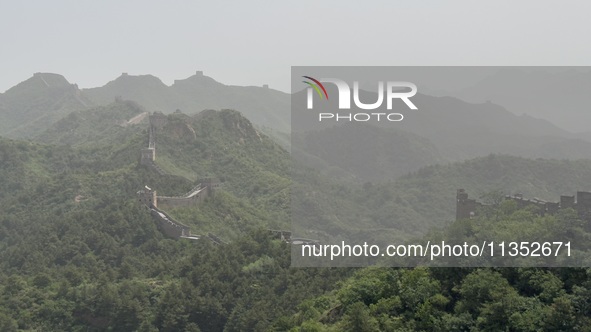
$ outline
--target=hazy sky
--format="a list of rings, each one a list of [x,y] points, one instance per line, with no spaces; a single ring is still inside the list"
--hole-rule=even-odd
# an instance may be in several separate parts
[[[28,78],[35,72],[57,72],[82,88],[101,86],[125,72],[134,75],[151,73],[170,85],[174,79],[185,78],[199,70],[225,84],[248,85],[270,84],[271,88],[289,91],[291,65],[591,65],[591,45],[589,41],[591,3],[587,1],[446,1],[382,1],[364,2],[361,6],[359,1],[157,1],[83,1],[79,0],[15,1],[0,0],[0,92]]]

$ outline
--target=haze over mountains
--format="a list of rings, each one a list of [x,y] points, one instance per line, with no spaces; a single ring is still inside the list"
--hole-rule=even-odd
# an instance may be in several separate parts
[[[85,95],[96,104],[104,104],[110,102],[116,97],[136,101],[150,111],[160,111],[164,113],[171,113],[178,109],[187,114],[195,113],[208,109],[234,109],[239,110],[252,121],[262,126],[267,126],[284,131],[289,131],[289,95],[285,93],[265,87],[242,86],[228,86],[218,82],[200,72],[183,80],[177,80],[170,86],[166,86],[157,78],[151,75],[133,76],[124,74],[102,87],[84,90]]]
[[[478,319],[457,312],[459,300],[472,297],[456,290],[472,288],[457,273],[468,269],[364,269],[365,274],[405,271],[408,276],[347,282],[348,269],[290,269],[290,246],[268,234],[270,229],[286,229],[293,215],[300,220],[290,228],[294,235],[324,241],[362,237],[380,243],[399,243],[443,227],[472,233],[486,231],[453,222],[457,188],[465,188],[474,199],[494,189],[555,201],[562,195],[591,189],[590,144],[545,121],[526,116],[518,116],[493,103],[468,103],[453,97],[415,96],[419,108],[396,127],[350,124],[293,133],[292,155],[316,162],[317,167],[298,169],[287,151],[260,130],[275,110],[251,108],[259,123],[251,123],[242,108],[187,113],[185,109],[216,102],[253,98],[251,105],[264,105],[266,89],[229,87],[201,76],[167,87],[153,77],[120,77],[103,88],[81,91],[58,75],[39,74],[0,96],[4,131],[34,140],[0,138],[0,279],[7,281],[0,289],[0,327],[4,330],[132,330],[210,331],[289,330],[303,321],[288,317],[312,304],[323,307],[301,316],[336,325],[335,330],[361,330],[337,323],[350,315],[325,300],[329,295],[340,301],[357,300],[381,284],[388,291],[370,296],[372,308],[398,308],[396,313],[370,312],[382,319],[402,312],[402,301],[396,297],[384,302],[394,291],[407,294],[404,302],[419,305],[417,322],[426,322],[423,309],[440,302],[441,330],[457,329],[459,318],[467,331]],[[215,233],[229,244],[215,246],[207,241],[169,240],[158,230],[148,211],[137,200],[137,191],[147,185],[163,195],[177,195],[194,187],[197,178],[215,176],[223,182],[222,189],[199,206],[173,208],[166,212],[189,226],[195,234]],[[140,164],[140,151],[148,145],[148,112],[161,107],[168,109],[165,122],[156,133],[156,160],[163,174]],[[520,279],[514,282],[534,311],[541,307],[538,293],[530,293],[533,286]],[[530,211],[509,211],[515,223],[544,227]],[[586,297],[561,299],[582,317],[578,326],[589,326],[586,312],[574,305],[589,303]],[[418,290],[424,291],[428,274],[438,275],[446,288],[433,287],[429,294],[414,302]],[[494,155],[489,153],[493,152],[587,160],[550,160]],[[579,285],[590,277],[582,270],[569,280],[564,272],[565,284]],[[572,291],[560,281],[549,284],[555,295]],[[508,280],[529,269],[507,270]],[[203,96],[201,100],[173,99],[194,94]],[[284,94],[267,91],[288,104]],[[509,283],[489,281],[491,289]],[[536,317],[550,316],[551,311],[537,311]],[[546,310],[559,307],[547,299]],[[577,316],[569,313],[557,326]],[[481,155],[489,155],[461,162],[454,161]],[[563,226],[561,219],[544,219]],[[175,110],[185,101],[183,113]],[[272,120],[273,130],[283,132]],[[559,228],[571,233],[571,225]],[[186,94],[177,91],[185,84]],[[489,329],[498,330],[502,322]]]
[[[400,110],[405,118],[400,122],[364,122],[365,126],[379,126],[380,130],[370,130],[361,136],[359,123],[351,127],[347,121],[328,121],[324,126],[315,118],[304,115],[305,109],[294,109],[298,117],[293,130],[292,151],[299,152],[293,156],[315,165],[320,165],[319,161],[304,155],[303,151],[328,163],[323,169],[337,168],[349,172],[356,169],[355,175],[363,181],[376,181],[388,173],[393,178],[427,165],[457,161],[494,154],[505,154],[530,158],[581,159],[591,158],[591,143],[582,136],[564,130],[547,121],[526,115],[517,115],[492,102],[470,103],[454,97],[436,97],[418,93],[412,99],[418,110]],[[377,100],[375,93],[363,92],[360,98],[368,102]],[[334,104],[323,104],[325,112],[340,113]],[[329,86],[329,95],[336,95],[336,91]],[[374,112],[391,112],[382,107]],[[294,98],[302,98],[304,93],[297,93]]]
[[[417,95],[415,99],[419,111],[409,112],[403,123],[404,129],[426,137],[436,144],[445,154],[456,160],[485,155],[491,153],[503,153],[528,157],[560,158],[591,158],[591,144],[578,139],[571,133],[558,127],[547,121],[524,115],[519,116],[492,102],[478,103],[468,103],[454,97],[435,97],[424,95]]]
[[[39,132],[48,128],[48,126],[73,111],[82,110],[93,104],[83,96],[77,86],[70,84],[63,76],[55,74],[37,73],[33,77],[13,87],[0,95],[0,135],[17,138],[33,137]]]
[[[471,102],[484,102],[488,100],[501,105],[517,114],[525,114],[546,119],[561,127],[576,133],[587,133],[591,131],[587,124],[591,121],[591,114],[588,109],[591,104],[591,96],[588,92],[591,87],[591,72],[588,68],[570,67],[553,67],[540,69],[536,67],[499,68],[494,74],[485,77],[471,86],[455,91],[448,91],[447,94]]]
[[[525,109],[524,104],[549,86],[550,82],[560,82],[564,88],[574,84],[567,79],[575,74],[580,84],[587,74],[560,71],[543,73],[524,73],[513,70],[499,72],[463,90],[463,99],[455,97],[437,97],[419,93],[412,100],[420,109],[406,113],[402,123],[388,123],[379,130],[367,129],[364,138],[352,142],[340,132],[346,127],[329,129],[333,136],[321,132],[301,134],[297,132],[295,140],[303,145],[295,147],[299,155],[323,164],[323,169],[332,169],[363,181],[397,177],[427,165],[463,160],[495,153],[537,158],[578,159],[591,157],[591,135],[574,134],[547,121],[526,114],[516,115],[516,109],[509,110],[497,104],[497,99],[519,109]],[[59,74],[38,73],[0,95],[0,135],[13,138],[24,138],[69,145],[92,141],[98,132],[108,135],[110,126],[119,125],[141,113],[158,111],[168,114],[179,110],[186,114],[195,114],[207,109],[236,109],[262,131],[270,134],[284,146],[289,146],[288,137],[290,130],[290,95],[265,87],[253,87],[227,86],[197,71],[196,74],[167,86],[159,79],[151,75],[136,76],[124,74],[101,87],[80,89]],[[542,81],[530,89],[530,93],[511,99],[514,83],[509,84],[496,95],[485,95],[498,80],[522,82]],[[570,103],[586,104],[579,87]],[[533,100],[532,105],[547,110],[557,105]],[[374,93],[362,91],[362,100],[375,100]],[[55,139],[67,130],[77,130],[78,134]],[[355,156],[353,149],[364,153]]]
[[[34,137],[64,116],[72,112],[109,104],[118,99],[135,101],[150,112],[158,111],[167,114],[179,110],[187,114],[196,113],[206,109],[239,109],[246,116],[260,126],[268,126],[283,132],[289,132],[289,94],[264,87],[251,87],[226,86],[199,72],[185,80],[177,80],[172,86],[167,86],[154,76],[148,75],[135,76],[124,74],[102,87],[87,89],[80,89],[59,74],[39,73],[0,95],[0,135],[15,138],[30,138]]]
[[[428,67],[411,67],[395,67],[395,77],[399,77],[416,84],[420,93],[439,97],[446,96],[456,97],[465,101],[475,103],[484,103],[488,101],[502,106],[512,113],[517,115],[526,114],[533,117],[547,120],[559,127],[574,133],[590,132],[586,123],[591,119],[591,115],[585,111],[591,101],[591,96],[587,93],[591,87],[591,71],[590,67],[560,66],[512,66],[508,67],[482,66],[448,67],[444,66]],[[367,86],[372,87],[374,82],[361,82],[362,87]]]
[[[253,197],[251,203],[264,210],[255,223],[251,206],[239,213],[249,213],[251,225],[266,223],[275,227],[286,227],[290,183],[299,194],[293,203],[299,210],[312,213],[294,231],[303,236],[316,237],[320,234],[355,234],[361,225],[366,232],[378,231],[386,238],[420,235],[434,227],[440,227],[453,220],[456,187],[465,188],[475,197],[484,192],[501,188],[510,193],[522,193],[527,196],[556,201],[560,194],[571,194],[578,190],[591,190],[588,174],[591,169],[591,161],[534,160],[508,156],[489,156],[453,164],[426,139],[415,134],[370,126],[354,126],[357,140],[352,145],[347,143],[341,126],[295,138],[307,140],[310,155],[316,155],[322,165],[315,169],[338,175],[332,177],[316,172],[303,172],[298,168],[290,175],[290,155],[266,136],[256,130],[245,117],[234,111],[210,111],[191,116],[181,113],[168,114],[168,124],[158,132],[156,163],[170,175],[169,179],[183,183],[184,187],[168,188],[166,177],[155,182],[147,173],[142,180],[135,179],[139,151],[147,142],[147,122],[125,125],[123,119],[134,118],[144,113],[134,102],[119,101],[106,106],[70,114],[42,135],[43,142],[50,143],[38,154],[33,150],[25,167],[16,167],[21,171],[35,172],[36,164],[46,164],[46,154],[62,164],[70,160],[85,174],[88,170],[106,172],[114,168],[135,180],[134,184],[127,183],[125,195],[133,197],[134,190],[143,185],[142,181],[169,194],[189,190],[191,181],[204,177],[214,176],[225,180],[224,190],[234,196],[223,195],[223,204],[235,204],[235,200]],[[225,224],[207,224],[205,216],[201,224],[195,224],[198,231],[206,226],[217,234],[238,234]],[[184,222],[194,225],[194,211],[176,211],[185,217]],[[95,190],[90,184],[84,184],[82,194],[90,197]],[[352,159],[348,150],[362,149],[364,154]],[[222,214],[226,206],[218,207],[207,213]],[[71,151],[72,156],[62,157],[63,151]],[[347,179],[371,181],[361,184]],[[5,157],[7,163],[19,158]],[[367,145],[367,141],[376,141],[380,143]],[[18,185],[5,183],[7,188]],[[82,164],[76,159],[87,160]],[[20,177],[10,176],[14,181]]]
[[[436,164],[450,164],[452,168],[465,167],[452,163],[495,153],[531,158],[564,159],[591,159],[591,143],[547,121],[526,115],[516,115],[493,101],[479,103],[467,102],[455,97],[437,97],[418,93],[413,99],[419,110],[404,111],[405,119],[399,123],[342,124],[325,128],[311,126],[313,130],[292,132],[292,156],[319,171],[319,179],[304,171],[296,181],[305,194],[313,193],[314,198],[306,197],[301,204],[308,204],[306,211],[318,211],[326,219],[325,228],[317,230],[326,234],[354,231],[360,217],[369,229],[389,228],[389,215],[399,216],[397,228],[401,233],[419,234],[421,230],[447,222],[452,214],[455,187],[459,185],[480,190],[490,190],[495,183],[509,179],[505,184],[521,184],[509,189],[527,192],[531,181],[519,175],[514,180],[504,165],[536,167],[525,162],[501,158],[497,169],[503,169],[492,181],[462,182],[463,177],[435,176],[430,183],[420,182],[445,168],[428,168]],[[39,142],[92,150],[101,148],[114,151],[113,156],[131,153],[125,160],[135,159],[137,152],[116,148],[124,141],[138,145],[144,139],[148,113],[159,111],[170,114],[170,124],[159,139],[158,164],[169,173],[193,181],[210,173],[229,181],[227,187],[237,195],[257,191],[270,193],[269,202],[277,202],[278,197],[284,197],[288,179],[286,159],[290,156],[263,135],[263,126],[277,133],[290,133],[290,95],[262,87],[243,87],[227,86],[199,73],[168,86],[152,75],[133,76],[124,74],[102,87],[81,90],[58,74],[37,74],[1,95],[3,134],[9,137],[26,138]],[[368,210],[356,203],[375,193],[386,194],[391,200]],[[377,185],[343,194],[337,185],[357,186],[369,182]],[[548,189],[543,182],[532,191],[538,196],[547,190],[554,198],[560,191]],[[483,159],[475,165],[477,179],[492,160]],[[242,114],[223,112],[216,116],[204,109],[234,108]],[[437,208],[422,209],[420,202],[430,200]],[[369,92],[362,92],[362,100],[374,100],[375,96]],[[249,168],[266,170],[254,175],[245,173]],[[415,190],[414,185],[426,190],[428,194]],[[259,199],[258,205],[274,206]],[[211,160],[218,160],[219,165],[211,164]],[[251,147],[249,141],[258,142]]]

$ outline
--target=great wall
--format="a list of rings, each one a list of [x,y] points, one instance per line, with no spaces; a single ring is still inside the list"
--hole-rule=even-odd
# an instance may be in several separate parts
[[[157,223],[160,230],[168,236],[175,238],[181,238],[193,240],[197,240],[205,237],[216,244],[221,244],[224,242],[216,236],[210,233],[204,236],[192,234],[189,226],[183,224],[172,217],[162,210],[164,208],[171,208],[183,206],[191,206],[201,204],[206,198],[214,195],[214,191],[219,187],[219,181],[209,178],[199,180],[197,185],[184,195],[178,196],[158,196],[156,191],[147,186],[143,189],[137,192],[138,197],[140,202],[144,204],[149,210],[153,218]],[[168,174],[155,163],[156,155],[156,131],[162,129],[167,123],[167,117],[161,113],[155,113],[149,116],[148,143],[148,147],[141,150],[140,160],[140,164],[146,166],[162,176]]]
[[[156,155],[155,132],[157,129],[161,129],[167,124],[167,119],[165,115],[160,113],[154,113],[153,115],[149,115],[149,138],[148,147],[141,150],[140,164],[144,165],[154,170],[160,175],[166,175],[167,173],[158,166],[155,162]]]
[[[213,178],[205,178],[198,181],[197,185],[184,195],[176,196],[158,196],[156,191],[146,186],[137,193],[140,202],[146,206],[161,231],[168,236],[175,238],[181,238],[195,240],[206,238],[217,244],[224,244],[220,238],[210,233],[206,235],[196,235],[192,234],[189,226],[175,220],[162,209],[198,205],[204,202],[207,197],[213,197],[221,182]],[[559,202],[549,202],[535,198],[531,199],[526,199],[520,194],[504,197],[504,199],[516,202],[518,208],[534,207],[534,211],[541,215],[549,214],[551,215],[562,209],[573,208],[582,220],[591,220],[591,192],[578,191],[575,196],[562,195]],[[161,176],[169,175],[155,163],[156,157],[156,132],[164,127],[167,123],[167,116],[161,113],[148,114],[149,121],[148,138],[148,147],[141,149],[140,164],[152,170]],[[467,192],[463,189],[458,189],[456,195],[456,220],[469,219],[474,218],[486,204],[469,197]],[[293,237],[290,231],[268,229],[270,233],[277,238],[293,244],[319,244],[317,240]]]
[[[225,244],[220,238],[213,234],[209,233],[206,235],[195,235],[191,233],[190,227],[179,222],[162,210],[164,208],[171,208],[183,206],[191,206],[200,205],[208,197],[213,197],[216,190],[220,189],[220,183],[217,179],[211,178],[205,178],[198,181],[198,183],[195,187],[185,194],[180,196],[158,196],[157,191],[147,186],[137,192],[138,197],[140,202],[146,206],[161,231],[168,236],[175,238],[180,238],[194,240],[198,240],[202,238],[206,238],[215,244]],[[167,123],[167,116],[161,113],[155,113],[148,116],[149,120],[148,138],[148,147],[141,150],[140,159],[140,164],[156,172],[161,176],[169,174],[161,168],[155,163],[156,157],[156,132],[162,129]],[[296,244],[317,244],[317,240],[298,238],[292,238],[291,231],[269,229],[268,231],[277,238],[289,243]]]
[[[503,198],[509,200],[516,202],[518,208],[533,207],[535,212],[541,215],[552,215],[563,209],[574,209],[582,220],[591,221],[591,192],[578,191],[575,196],[560,195],[560,202],[550,202],[535,198],[531,199],[525,199],[522,194],[510,195]],[[456,197],[456,220],[469,219],[473,218],[478,215],[480,209],[488,205],[469,197],[467,192],[463,189],[458,189]]]

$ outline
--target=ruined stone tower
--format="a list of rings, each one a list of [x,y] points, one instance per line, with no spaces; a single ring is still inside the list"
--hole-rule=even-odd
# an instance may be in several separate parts
[[[150,115],[150,123],[151,127],[155,130],[159,130],[161,129],[167,124],[168,120],[167,116],[160,112],[154,112],[154,114]]]
[[[156,191],[146,186],[145,187],[144,189],[137,192],[138,198],[141,203],[145,204],[149,208],[153,207],[157,207],[157,195]]]
[[[207,196],[213,196],[215,191],[215,190],[219,189],[221,184],[218,178],[203,178],[198,181],[202,186],[207,188]]]
[[[481,206],[481,204],[475,200],[468,197],[468,195],[464,189],[457,189],[456,216],[456,220],[469,219],[475,216],[477,208]]]
[[[144,165],[148,165],[149,164],[155,160],[155,149],[153,148],[145,148],[141,149],[141,157],[140,164]]]

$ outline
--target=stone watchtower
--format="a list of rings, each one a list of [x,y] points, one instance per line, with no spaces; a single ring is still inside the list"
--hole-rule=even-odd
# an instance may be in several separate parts
[[[155,190],[153,190],[147,186],[146,185],[144,189],[137,192],[138,198],[140,202],[144,204],[148,207],[150,208],[155,207],[157,207],[157,194]]]
[[[144,165],[148,165],[155,160],[155,148],[145,148],[141,149],[141,155],[140,164]]]
[[[215,190],[219,189],[221,184],[218,178],[203,178],[198,181],[201,185],[202,187],[206,187],[207,189],[207,196],[213,196],[215,191]]]
[[[149,140],[148,147],[141,150],[141,155],[140,164],[145,165],[152,165],[155,160],[156,152],[155,144],[155,140],[156,130],[160,130],[166,125],[168,121],[167,116],[159,112],[155,112],[155,113],[149,116],[150,126],[148,130],[149,132]]]
[[[167,124],[168,120],[167,116],[160,112],[154,112],[149,118],[151,127],[155,130],[159,130],[161,129]]]
[[[475,200],[468,197],[468,195],[464,189],[457,189],[456,216],[456,220],[470,219],[476,215],[477,209],[481,204]]]
[[[560,208],[562,209],[571,208],[575,208],[575,196],[571,196],[561,195],[560,198]]]
[[[578,191],[576,194],[577,198],[576,207],[576,211],[577,211],[580,218],[587,221],[591,220],[591,193],[589,192]]]

